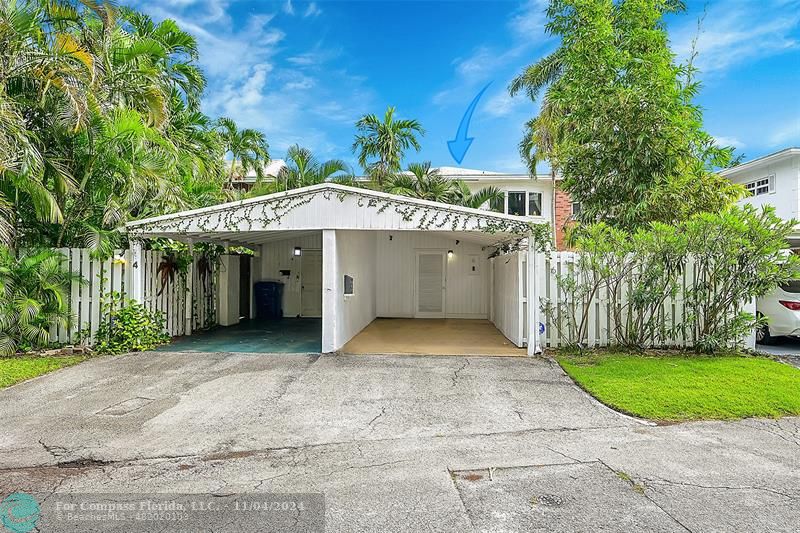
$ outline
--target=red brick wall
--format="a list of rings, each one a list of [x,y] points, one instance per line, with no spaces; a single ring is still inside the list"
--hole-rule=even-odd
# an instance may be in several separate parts
[[[555,191],[554,222],[556,250],[565,250],[567,247],[564,242],[565,238],[564,231],[567,226],[571,223],[572,207],[572,201],[568,193],[560,190],[559,182],[556,182]]]

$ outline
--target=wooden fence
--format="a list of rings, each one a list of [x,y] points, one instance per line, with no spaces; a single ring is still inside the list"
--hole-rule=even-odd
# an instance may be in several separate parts
[[[539,294],[540,304],[550,303],[555,310],[554,314],[542,313],[541,318],[545,326],[541,341],[544,346],[551,347],[565,346],[566,340],[555,323],[564,318],[558,314],[565,311],[565,304],[583,305],[584,301],[571,303],[560,285],[563,279],[576,264],[578,260],[578,254],[573,252],[553,252],[549,257],[544,257],[543,268],[539,268]],[[664,330],[672,333],[664,337],[658,346],[681,347],[693,346],[697,338],[697,332],[690,327],[674,327],[685,324],[690,310],[685,300],[686,293],[695,285],[696,275],[694,266],[690,261],[682,272],[678,280],[678,289],[675,297],[667,298],[659,310],[657,322],[662,325]],[[589,304],[588,321],[586,344],[590,347],[603,347],[613,344],[615,323],[611,299],[606,288],[601,287]],[[755,338],[753,333],[743,341],[742,346],[753,348],[755,344]],[[755,314],[755,301],[743,309]],[[627,290],[622,290],[622,298],[625,299]]]
[[[80,248],[63,248],[56,250],[64,256],[64,268],[79,274],[84,279],[83,283],[73,282],[69,294],[69,309],[74,321],[70,328],[56,327],[51,328],[50,341],[64,344],[74,344],[82,341],[92,345],[100,323],[109,318],[102,313],[104,302],[111,306],[111,292],[119,293],[128,299],[131,285],[132,260],[130,250],[117,250],[111,258],[101,261],[92,258],[88,249]],[[180,336],[186,334],[186,281],[179,273],[162,284],[159,266],[164,259],[164,253],[159,251],[144,251],[143,255],[144,283],[144,305],[149,310],[163,312],[167,333],[172,336]],[[218,322],[216,291],[218,281],[216,266],[196,256],[192,270],[192,297],[190,303],[193,330],[208,328]]]

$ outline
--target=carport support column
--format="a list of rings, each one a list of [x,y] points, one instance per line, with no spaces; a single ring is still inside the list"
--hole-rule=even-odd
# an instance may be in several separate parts
[[[322,230],[322,334],[322,353],[328,353],[333,352],[340,348],[337,344],[337,323],[338,319],[336,307],[339,293],[338,256],[335,230]]]
[[[536,244],[534,236],[532,232],[528,233],[527,258],[527,284],[528,292],[527,296],[528,319],[527,350],[527,354],[531,356],[542,352],[540,342],[539,325],[541,321],[539,296],[540,292],[539,280],[540,276],[538,274],[544,266],[540,267],[537,263],[542,255],[536,252]]]
[[[140,240],[130,240],[130,250],[131,256],[130,260],[129,297],[136,302],[140,304],[144,304],[144,279],[143,242]]]
[[[195,260],[193,250],[193,242],[190,238],[188,242],[188,250],[191,260],[187,268],[186,278],[185,309],[185,322],[184,335],[191,335],[192,331],[193,321],[193,278],[194,264]]]

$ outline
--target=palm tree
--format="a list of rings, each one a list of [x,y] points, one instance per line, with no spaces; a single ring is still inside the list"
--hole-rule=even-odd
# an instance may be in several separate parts
[[[546,92],[543,100],[539,116],[528,121],[525,126],[525,132],[519,146],[520,154],[532,176],[536,175],[536,166],[539,159],[546,158],[552,149],[556,134],[553,128],[554,121],[557,111],[551,103],[551,100]],[[550,87],[562,76],[564,67],[563,58],[565,53],[563,47],[559,49],[535,63],[526,67],[522,73],[513,80],[509,86],[509,92],[512,97],[524,90],[531,100],[535,100],[543,88]]]
[[[263,133],[254,129],[245,129],[239,130],[235,122],[231,119],[223,117],[217,120],[217,130],[222,141],[225,153],[230,153],[232,158],[228,175],[228,186],[232,187],[233,180],[237,169],[237,165],[240,165],[243,174],[253,170],[258,178],[263,178],[264,165],[270,161],[266,139]]]
[[[293,145],[288,149],[286,157],[286,166],[280,169],[273,183],[264,183],[262,179],[257,180],[256,185],[248,192],[247,197],[251,197],[308,186],[335,180],[338,173],[342,178],[347,176],[348,167],[344,161],[337,159],[319,162],[309,149],[303,148],[297,145]]]
[[[448,202],[451,198],[452,185],[450,181],[440,175],[438,169],[432,168],[430,162],[410,163],[406,172],[393,175],[388,180],[385,188],[386,192],[428,200],[442,202]]]
[[[480,208],[488,202],[503,199],[503,192],[495,187],[487,187],[473,193],[462,180],[451,180],[441,175],[438,169],[432,168],[430,162],[408,164],[407,172],[394,174],[388,181],[384,188],[385,192],[433,201],[474,208]]]
[[[352,147],[353,152],[358,154],[358,162],[372,178],[380,185],[393,173],[401,171],[401,161],[409,148],[419,151],[421,147],[416,135],[424,136],[425,131],[417,120],[409,119],[394,119],[395,107],[388,106],[382,122],[375,114],[367,114],[357,121],[356,126],[358,132]]]
[[[0,7],[0,49],[2,53],[0,64],[0,243],[11,244],[17,233],[16,228],[23,215],[27,220],[45,224],[62,222],[62,212],[54,192],[70,190],[72,180],[60,159],[35,131],[37,124],[53,122],[78,127],[86,118],[88,106],[86,94],[80,82],[91,68],[91,59],[70,34],[53,31],[49,39],[43,29],[54,20],[48,10],[53,6],[24,2],[1,2]],[[50,121],[37,107],[57,103],[58,112]]]
[[[471,208],[478,209],[482,208],[485,204],[495,202],[502,202],[504,198],[504,193],[498,188],[493,186],[485,187],[477,191],[472,192],[464,181],[460,180],[456,180],[452,182],[453,184],[452,203],[458,205]]]
[[[0,355],[5,356],[12,355],[19,349],[34,349],[47,345],[50,329],[54,325],[69,326],[71,321],[68,305],[68,295],[72,281],[82,280],[79,274],[64,270],[62,264],[64,256],[51,250],[23,250],[16,256],[6,247],[0,245],[0,329]]]

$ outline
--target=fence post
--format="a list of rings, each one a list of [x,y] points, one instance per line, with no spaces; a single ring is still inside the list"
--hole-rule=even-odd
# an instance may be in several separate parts
[[[185,314],[185,322],[184,335],[191,335],[193,323],[193,284],[194,264],[195,260],[193,250],[193,239],[188,239],[188,251],[191,258],[186,275],[186,283],[184,300]]]
[[[531,356],[542,352],[540,340],[539,327],[540,320],[539,297],[539,277],[537,274],[537,261],[538,255],[535,250],[535,241],[533,233],[531,231],[528,236],[527,249],[527,271],[525,274],[527,277],[527,306],[528,312],[527,355]]]
[[[139,240],[130,240],[130,247],[131,259],[129,297],[136,302],[143,305],[144,303],[144,280],[143,243]]]

